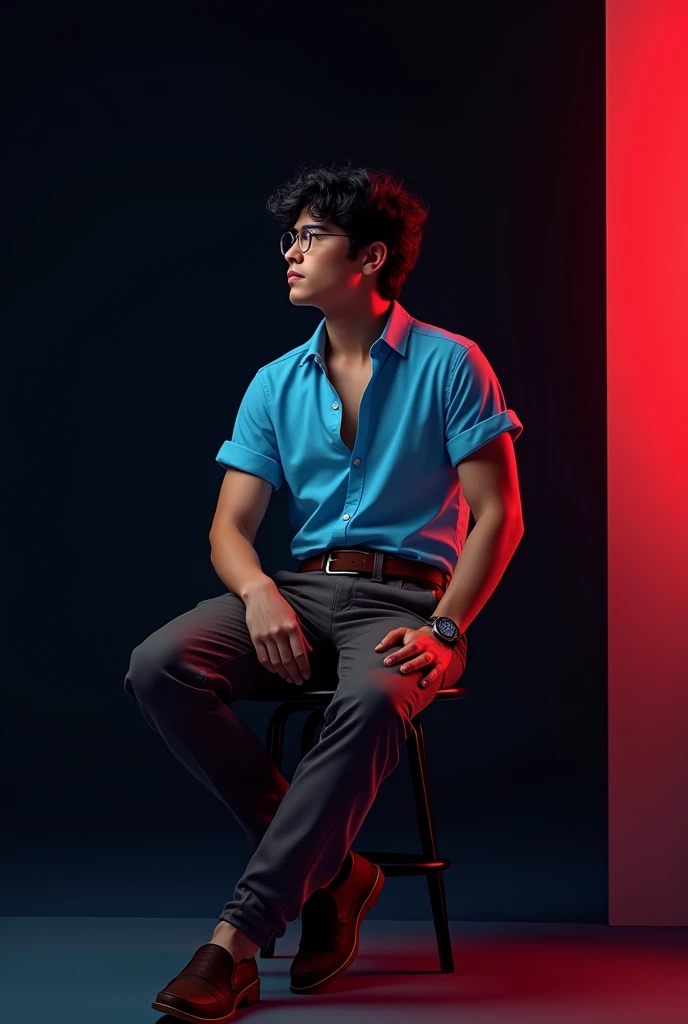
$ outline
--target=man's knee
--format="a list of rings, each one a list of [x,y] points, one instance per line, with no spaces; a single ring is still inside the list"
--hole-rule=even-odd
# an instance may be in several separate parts
[[[194,672],[185,660],[183,649],[163,633],[154,633],[145,640],[132,651],[129,668],[124,683],[124,691],[143,703],[163,698],[183,680],[185,676],[190,677]]]
[[[375,684],[371,681],[370,685],[361,687],[345,698],[341,695],[333,697],[331,718],[333,714],[347,719],[349,727],[356,725],[376,729],[385,721],[403,715],[403,707],[399,697],[398,688]]]

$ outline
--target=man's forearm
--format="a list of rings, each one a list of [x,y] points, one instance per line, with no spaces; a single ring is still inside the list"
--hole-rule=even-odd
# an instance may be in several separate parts
[[[270,577],[263,573],[259,557],[251,541],[236,527],[230,524],[223,524],[210,539],[211,549],[210,560],[217,574],[226,587],[238,595],[245,603],[253,590],[275,583]]]
[[[456,622],[462,632],[466,630],[490,597],[502,576],[523,534],[522,522],[496,510],[489,509],[481,515],[468,535],[447,590],[435,608],[433,615],[446,615]]]

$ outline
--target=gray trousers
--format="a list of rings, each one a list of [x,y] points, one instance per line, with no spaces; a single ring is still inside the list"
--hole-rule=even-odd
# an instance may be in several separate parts
[[[382,659],[404,645],[400,641],[377,653],[373,648],[396,626],[417,629],[434,610],[441,593],[425,583],[390,577],[381,582],[362,576],[280,570],[271,577],[293,609],[313,650],[307,654],[312,675],[300,687],[262,666],[246,625],[246,608],[240,597],[231,591],[202,602],[159,628],[133,650],[123,689],[138,702],[142,715],[187,769],[229,808],[256,848],[219,919],[233,924],[262,948],[282,936],[312,892],[327,885],[338,873],[384,779],[398,766],[400,748],[410,733],[410,720],[430,703],[438,690],[455,685],[466,665],[465,639],[454,648],[449,669],[424,688],[418,683],[428,669],[401,674],[399,665],[385,666]],[[302,690],[330,688],[338,680],[332,700],[326,708],[318,742],[298,764],[290,784],[277,769],[264,746],[233,709],[235,700],[260,695],[284,701]]]

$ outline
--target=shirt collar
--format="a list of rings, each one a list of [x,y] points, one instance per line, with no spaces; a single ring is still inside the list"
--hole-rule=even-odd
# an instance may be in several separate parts
[[[401,356],[405,356],[408,337],[410,333],[413,319],[400,304],[397,300],[393,300],[385,327],[380,337],[392,348],[396,350]],[[316,358],[323,366],[325,362],[325,319],[324,317],[309,340],[307,350],[299,362],[300,367],[311,357]]]

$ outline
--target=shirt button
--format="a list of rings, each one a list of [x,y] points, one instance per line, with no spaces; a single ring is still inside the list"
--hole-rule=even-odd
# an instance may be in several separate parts
[[[360,458],[356,458],[355,460],[354,458],[354,465],[357,466],[360,464]]]
[[[339,408],[339,404],[335,401],[332,405],[332,409],[336,410]]]
[[[349,520],[350,516],[348,513],[344,513],[342,517],[343,520]]]

